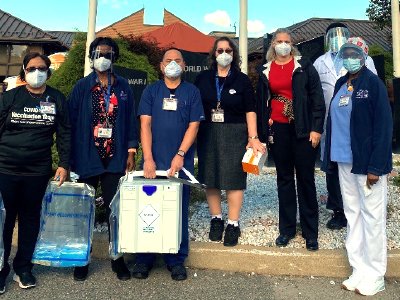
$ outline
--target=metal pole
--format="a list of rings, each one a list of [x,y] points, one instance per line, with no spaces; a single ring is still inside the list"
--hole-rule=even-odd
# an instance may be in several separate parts
[[[246,0],[240,0],[240,14],[239,35],[239,51],[241,59],[241,71],[246,74],[248,73],[248,41],[247,20],[247,15],[248,1]]]
[[[90,66],[89,53],[89,47],[91,43],[95,38],[96,15],[97,13],[97,0],[89,0],[89,5],[88,24],[88,28],[86,45],[85,62],[84,76],[86,76],[92,72],[92,70]]]
[[[391,0],[391,7],[392,23],[392,27],[393,49],[393,61],[394,73],[394,77],[399,78],[400,78],[400,23],[399,0]]]

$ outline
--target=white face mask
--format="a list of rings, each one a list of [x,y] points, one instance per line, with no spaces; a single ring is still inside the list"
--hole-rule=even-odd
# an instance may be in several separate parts
[[[109,69],[110,69],[112,62],[111,60],[104,57],[102,57],[94,59],[93,64],[93,66],[97,71],[102,72],[106,71]]]
[[[35,71],[31,72],[27,72],[25,75],[25,80],[28,84],[30,86],[34,88],[38,88],[44,85],[47,79],[47,71],[39,71],[37,68]]]
[[[165,66],[164,71],[166,77],[171,78],[176,78],[180,76],[182,72],[182,68],[177,62],[173,61],[170,62],[170,63]]]
[[[227,67],[232,62],[233,58],[234,57],[225,52],[222,52],[224,53],[218,55],[216,58],[217,63],[221,66],[223,67]]]
[[[280,56],[287,56],[291,51],[291,45],[283,42],[282,43],[276,44],[275,47],[276,54]]]

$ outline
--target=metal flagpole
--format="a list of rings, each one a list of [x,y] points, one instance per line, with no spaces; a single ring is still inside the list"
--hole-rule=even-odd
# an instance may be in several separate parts
[[[91,43],[95,38],[96,17],[97,13],[97,0],[89,0],[89,4],[88,23],[88,28],[86,45],[85,62],[84,76],[86,76],[91,73],[92,70],[90,66],[89,53],[89,47]]]
[[[239,51],[241,59],[241,71],[246,74],[248,73],[248,39],[247,22],[248,14],[247,10],[248,6],[248,1],[246,0],[240,0],[240,14],[239,35]]]

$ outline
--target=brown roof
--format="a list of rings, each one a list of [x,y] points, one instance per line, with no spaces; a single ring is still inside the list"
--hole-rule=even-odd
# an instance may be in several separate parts
[[[389,51],[393,48],[390,40],[391,32],[391,27],[386,27],[382,30],[376,27],[374,22],[367,20],[341,19],[327,18],[311,18],[293,25],[286,27],[292,31],[294,42],[296,44],[311,40],[320,36],[324,36],[328,25],[334,22],[340,22],[345,24],[349,29],[352,36],[360,36],[365,39],[369,46],[374,45],[380,45],[384,50]],[[249,54],[254,53],[263,53],[263,37],[258,38],[249,43]]]
[[[177,22],[182,23],[188,26],[191,26],[164,8],[164,18],[163,25],[154,25],[144,24],[144,8],[102,29],[96,33],[96,36],[101,36],[118,37],[118,33],[125,36],[136,35],[141,35],[148,32],[152,31]]]
[[[0,42],[4,43],[4,42],[17,44],[28,43],[53,43],[58,44],[65,47],[56,37],[47,33],[39,28],[32,25],[0,9]]]

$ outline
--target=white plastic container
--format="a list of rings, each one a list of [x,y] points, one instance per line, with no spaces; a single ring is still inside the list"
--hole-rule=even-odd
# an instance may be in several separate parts
[[[120,187],[120,198],[118,235],[119,239],[118,246],[118,252],[123,253],[177,253],[179,249],[181,241],[181,212],[182,184],[177,182],[173,182],[167,179],[147,179],[134,177],[124,181]]]

